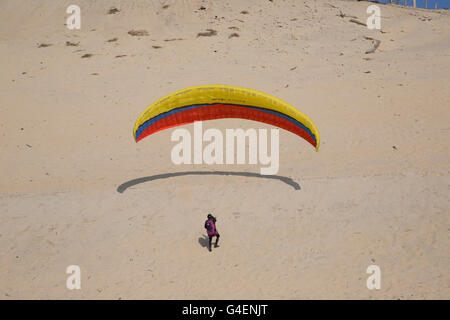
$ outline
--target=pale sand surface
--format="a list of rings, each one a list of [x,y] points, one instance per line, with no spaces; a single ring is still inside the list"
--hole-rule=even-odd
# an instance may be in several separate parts
[[[138,298],[163,299],[297,299],[302,298],[415,299],[450,299],[449,181],[450,155],[450,12],[382,6],[382,32],[365,28],[338,16],[340,10],[365,22],[368,3],[336,0],[320,1],[78,1],[82,11],[82,30],[69,30],[64,26],[67,6],[74,1],[2,1],[0,5],[0,171],[0,299],[95,298],[99,299]],[[238,176],[191,175],[148,181],[118,192],[116,187],[132,179],[174,172],[220,170],[258,173],[261,165],[219,166],[171,164],[171,128],[135,143],[132,136],[134,121],[150,102],[179,88],[208,83],[232,84],[268,92],[296,106],[314,121],[321,132],[321,149],[317,154],[307,142],[288,132],[280,131],[280,176],[290,178],[302,187],[298,190],[280,180]],[[210,210],[217,216],[221,245],[210,254],[204,246],[203,221]],[[220,120],[203,123],[204,128],[272,128],[264,124],[242,120]],[[82,271],[82,289],[70,291],[65,286],[67,265],[78,264]],[[381,267],[381,290],[366,289],[366,268],[373,263]],[[364,54],[373,44],[364,35],[383,41],[374,54]],[[145,29],[149,36],[133,37],[127,31]],[[217,36],[196,37],[207,29],[217,30]],[[121,10],[116,14],[106,14],[113,5]],[[66,41],[80,44],[66,47]],[[234,31],[241,36],[228,38]],[[39,49],[41,43],[53,44]]]

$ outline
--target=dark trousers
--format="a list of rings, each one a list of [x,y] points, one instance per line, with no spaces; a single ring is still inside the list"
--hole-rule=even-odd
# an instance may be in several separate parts
[[[216,235],[216,239],[215,246],[217,246],[220,236],[220,235],[218,232]],[[214,236],[209,236],[209,246],[211,249],[212,239]]]

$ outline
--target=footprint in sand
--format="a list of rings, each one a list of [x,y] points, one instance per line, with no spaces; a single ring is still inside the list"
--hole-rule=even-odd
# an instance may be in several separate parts
[[[108,12],[108,14],[115,14],[121,11],[115,7],[111,7]]]
[[[79,44],[79,42],[77,43],[72,42],[68,41],[66,41],[66,46],[78,46]]]
[[[147,31],[145,30],[132,30],[127,33],[131,35],[132,36],[147,36],[149,35]]]
[[[208,31],[204,32],[200,32],[197,34],[197,38],[198,37],[202,36],[209,37],[217,35],[217,31],[213,29],[205,29]]]
[[[52,44],[42,43],[40,44],[38,44],[38,48],[43,48],[47,47],[52,46]]]

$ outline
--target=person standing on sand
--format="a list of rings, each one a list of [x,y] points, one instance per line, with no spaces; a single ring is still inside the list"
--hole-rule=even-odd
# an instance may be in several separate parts
[[[209,239],[209,248],[208,246],[209,251],[211,251],[212,239],[215,235],[216,237],[215,247],[218,247],[218,241],[220,237],[216,227],[216,223],[217,219],[211,214],[207,214],[207,219],[204,226],[207,231],[207,232]]]

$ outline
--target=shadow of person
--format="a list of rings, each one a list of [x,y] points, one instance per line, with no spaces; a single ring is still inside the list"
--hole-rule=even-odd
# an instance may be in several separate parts
[[[208,248],[209,244],[209,237],[205,235],[202,235],[202,236],[198,238],[198,243],[203,247]]]

